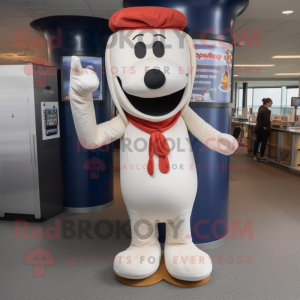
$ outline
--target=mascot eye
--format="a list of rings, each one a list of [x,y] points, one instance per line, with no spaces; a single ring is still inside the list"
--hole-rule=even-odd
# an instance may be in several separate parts
[[[146,46],[144,42],[139,42],[135,44],[134,51],[137,58],[141,59],[145,57],[146,55]]]
[[[43,70],[46,70],[48,68],[44,67],[43,66]]]
[[[153,45],[153,52],[155,56],[159,58],[163,56],[165,52],[164,44],[160,41],[155,41]]]
[[[38,67],[35,67],[35,70],[38,70]]]

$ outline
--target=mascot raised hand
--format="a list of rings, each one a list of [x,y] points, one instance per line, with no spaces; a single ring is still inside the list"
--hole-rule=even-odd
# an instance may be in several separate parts
[[[191,148],[188,131],[209,148],[225,155],[231,155],[237,148],[237,141],[230,135],[221,133],[208,124],[190,109],[189,105],[196,68],[196,58],[191,37],[182,31],[186,25],[186,17],[179,11],[167,8],[155,7],[134,7],[120,10],[111,17],[109,25],[114,34],[110,36],[105,53],[106,73],[111,95],[119,114],[110,121],[97,125],[95,115],[92,94],[99,84],[97,75],[91,70],[82,68],[78,57],[73,56],[71,66],[70,93],[71,107],[78,138],[84,139],[86,149],[93,149],[121,138],[120,163],[122,193],[131,222],[132,238],[130,246],[122,252],[116,255],[114,262],[114,270],[117,275],[130,279],[141,279],[151,276],[159,267],[161,255],[161,248],[158,238],[157,222],[166,222],[166,238],[164,248],[165,264],[170,275],[177,279],[189,281],[197,281],[208,277],[213,269],[210,257],[193,244],[191,236],[190,218],[198,186],[194,157]]]

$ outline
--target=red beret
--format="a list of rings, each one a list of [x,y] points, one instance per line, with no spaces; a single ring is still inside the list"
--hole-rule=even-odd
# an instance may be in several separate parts
[[[149,29],[159,28],[170,29],[177,29],[181,31],[185,28],[187,22],[184,14],[177,10],[163,7],[132,7],[122,9],[113,14],[109,21],[109,26],[112,31],[115,32],[122,30]]]

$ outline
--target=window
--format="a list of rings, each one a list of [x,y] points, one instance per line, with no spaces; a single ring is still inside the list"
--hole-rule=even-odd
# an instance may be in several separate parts
[[[243,107],[242,103],[243,105],[243,89],[239,89],[238,98],[238,103],[236,104],[239,104],[235,106],[239,108]]]
[[[286,107],[287,103],[287,88],[288,87],[284,86],[280,89],[282,89],[281,92],[281,107]]]
[[[253,102],[253,90],[255,89],[251,88],[248,88],[247,95],[247,107],[248,107],[252,108]]]
[[[265,98],[271,98],[273,102],[273,107],[281,107],[281,88],[256,88],[254,89],[253,102],[253,110],[255,111],[259,110],[258,109],[262,104],[262,99]]]
[[[247,107],[252,107],[253,95],[253,88],[248,88],[247,95]],[[238,98],[238,102],[236,106],[237,107],[242,108],[243,106],[243,90],[241,87],[239,90]]]
[[[263,88],[248,88],[247,101],[247,107],[253,109],[252,112],[256,114],[259,108],[262,104],[262,98],[270,98],[274,101],[271,110],[273,114],[289,114],[291,106],[291,98],[296,96],[297,98],[299,95],[299,88],[289,88],[285,87]],[[244,106],[242,105],[243,99],[243,89],[239,88],[237,95],[236,103],[236,107],[241,109]]]

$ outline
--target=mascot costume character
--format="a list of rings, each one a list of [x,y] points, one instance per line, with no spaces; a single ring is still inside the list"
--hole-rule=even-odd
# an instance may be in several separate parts
[[[134,7],[120,10],[111,17],[109,25],[113,32],[108,41],[105,54],[106,74],[112,98],[120,114],[109,121],[97,125],[95,115],[92,93],[99,85],[98,76],[91,70],[82,68],[78,57],[72,56],[70,84],[70,102],[78,138],[84,139],[86,149],[94,149],[121,138],[120,163],[121,190],[131,223],[132,239],[129,248],[116,255],[114,262],[114,270],[117,275],[130,279],[144,279],[155,273],[160,264],[161,248],[158,238],[157,222],[166,222],[166,238],[164,248],[165,264],[170,275],[177,279],[188,281],[199,281],[209,276],[212,270],[211,258],[193,243],[191,238],[190,219],[198,184],[194,158],[189,138],[188,130],[208,148],[228,156],[236,150],[238,143],[231,135],[221,133],[208,124],[188,107],[192,91],[196,68],[196,59],[192,38],[182,31],[186,25],[186,16],[177,10],[159,7]]]

